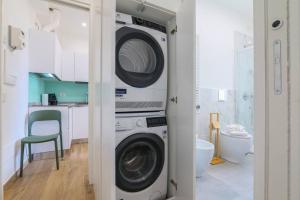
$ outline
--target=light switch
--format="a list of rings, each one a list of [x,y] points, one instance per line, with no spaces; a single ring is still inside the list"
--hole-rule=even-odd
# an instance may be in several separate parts
[[[222,89],[219,89],[218,101],[220,102],[224,102],[226,99],[226,90]]]

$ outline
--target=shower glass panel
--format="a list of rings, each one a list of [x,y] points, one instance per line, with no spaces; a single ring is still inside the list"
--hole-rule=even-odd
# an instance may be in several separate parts
[[[244,126],[249,133],[253,135],[254,127],[254,64],[253,47],[248,47],[237,50],[236,55],[235,78],[236,100],[236,122]]]

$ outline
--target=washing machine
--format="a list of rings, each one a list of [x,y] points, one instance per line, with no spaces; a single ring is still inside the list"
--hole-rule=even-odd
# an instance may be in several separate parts
[[[167,179],[168,157],[168,134],[166,117],[162,114],[153,114],[153,113],[147,116],[141,116],[141,114],[134,114],[129,116],[116,115],[116,146],[115,150],[116,156],[116,194],[117,200],[159,200],[166,199],[167,191]]]
[[[167,44],[167,39],[166,28],[161,25],[132,16],[120,13],[117,13],[116,18],[116,90],[116,112],[132,112],[161,111],[166,109],[167,93],[167,63],[168,59]]]

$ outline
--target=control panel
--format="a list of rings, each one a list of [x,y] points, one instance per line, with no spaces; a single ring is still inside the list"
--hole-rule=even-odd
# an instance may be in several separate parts
[[[146,119],[147,123],[147,127],[154,127],[165,126],[167,125],[167,121],[166,117],[150,117],[152,118],[148,118]]]
[[[117,118],[116,121],[115,125],[116,131],[127,131],[139,128],[145,128],[158,127],[165,126],[167,125],[167,121],[166,117],[130,117],[128,118]]]
[[[157,30],[161,32],[166,33],[166,27],[155,23],[153,22],[148,21],[137,17],[132,17],[133,24],[134,24],[146,27],[151,28],[155,30]]]

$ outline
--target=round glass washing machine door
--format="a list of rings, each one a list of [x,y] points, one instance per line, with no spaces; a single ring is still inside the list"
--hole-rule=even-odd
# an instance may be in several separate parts
[[[143,190],[147,188],[153,184],[161,174],[164,165],[165,159],[165,150],[164,141],[158,136],[154,134],[146,133],[139,133],[128,137],[119,144],[116,149],[116,184],[118,188],[124,191],[129,192],[138,192]]]
[[[154,37],[144,31],[124,26],[116,31],[116,75],[124,82],[129,85],[133,87],[140,88],[144,88],[150,86],[158,80],[163,72],[164,68],[164,55],[162,50],[159,44]]]

